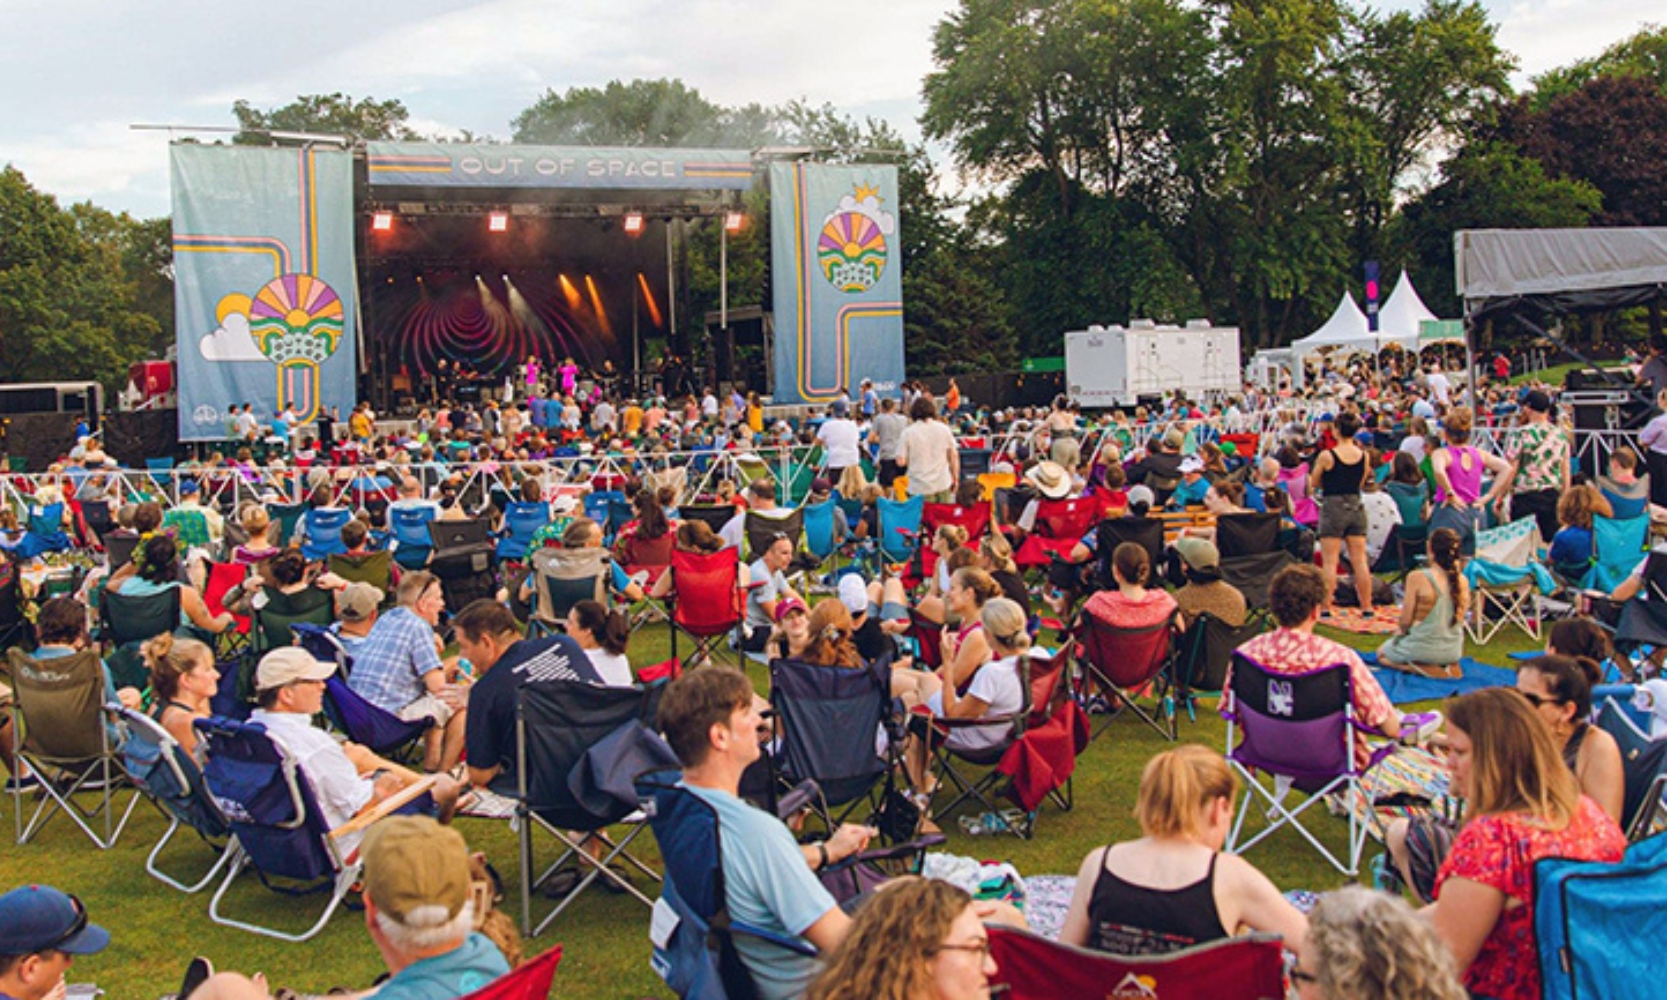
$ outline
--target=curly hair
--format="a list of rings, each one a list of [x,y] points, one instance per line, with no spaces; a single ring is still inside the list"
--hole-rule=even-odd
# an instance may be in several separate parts
[[[936,994],[929,961],[947,938],[954,922],[972,901],[964,890],[941,881],[910,877],[882,891],[858,911],[840,948],[806,993],[807,1000],[844,1000],[855,996],[871,1000],[911,1000]]]
[[[806,662],[824,666],[859,668],[863,666],[863,661],[851,638],[855,627],[849,610],[839,600],[825,600],[817,603],[807,616],[810,639],[802,655]]]
[[[1435,934],[1432,924],[1420,918],[1403,899],[1352,885],[1323,895],[1310,913],[1305,950],[1314,957],[1319,985],[1324,996],[1358,998],[1362,1000],[1464,1000],[1467,995],[1459,979],[1452,955]]]

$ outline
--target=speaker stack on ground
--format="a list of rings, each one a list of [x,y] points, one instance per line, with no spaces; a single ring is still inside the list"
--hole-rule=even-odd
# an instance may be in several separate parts
[[[1581,463],[1582,470],[1593,476],[1604,472],[1617,435],[1634,436],[1657,413],[1647,391],[1637,388],[1629,372],[1594,370],[1574,370],[1567,374],[1560,401],[1572,408],[1575,430],[1586,432],[1604,432],[1597,437],[1595,446],[1584,450]],[[1644,458],[1643,449],[1636,448]]]

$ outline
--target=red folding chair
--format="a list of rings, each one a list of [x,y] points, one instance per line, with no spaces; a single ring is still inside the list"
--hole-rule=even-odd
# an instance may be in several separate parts
[[[225,613],[224,599],[232,588],[244,582],[248,573],[248,567],[232,562],[225,563],[208,561],[208,574],[202,596],[209,614],[216,617]],[[248,643],[252,624],[251,617],[234,615],[235,626],[219,637],[216,652],[217,658],[225,659],[246,647]]]
[[[1098,523],[1104,502],[1098,495],[1060,500],[1039,499],[1033,531],[1024,540],[1015,555],[1015,562],[1022,568],[1045,567],[1052,561],[1051,555],[1065,559],[1077,543]]]
[[[1005,1000],[1075,1000],[1082,997],[1129,998],[1133,1000],[1199,1000],[1285,1000],[1281,938],[1275,935],[1255,934],[1233,937],[1161,955],[1121,956],[1061,944],[1032,933],[999,926],[989,926],[988,933],[997,970],[990,985],[1004,991]]]
[[[672,657],[678,659],[677,642],[679,632],[693,640],[695,651],[683,662],[692,663],[702,656],[713,660],[724,639],[744,621],[745,597],[739,581],[739,550],[730,546],[710,555],[677,550],[672,553],[670,568],[673,575],[672,614]]]
[[[941,526],[955,525],[964,528],[967,532],[969,546],[975,544],[989,532],[992,519],[992,506],[986,503],[964,506],[954,504],[928,503],[922,507],[921,532],[922,543],[916,549],[920,564],[919,579],[930,579],[935,571],[937,556],[930,543]]]
[[[483,987],[460,998],[460,1000],[547,1000],[551,993],[554,974],[562,956],[562,946],[558,944]]]
[[[1128,629],[1112,626],[1084,610],[1072,627],[1070,644],[1077,669],[1073,679],[1073,695],[1086,710],[1097,697],[1107,700],[1106,724],[1127,709],[1170,740],[1177,739],[1172,678],[1162,676],[1174,661],[1173,651],[1175,631],[1173,622],[1168,620],[1146,628]],[[1136,701],[1137,695],[1150,688],[1159,702],[1150,712]],[[1160,711],[1167,715],[1163,723],[1154,715]],[[1102,725],[1095,738],[1107,728]]]

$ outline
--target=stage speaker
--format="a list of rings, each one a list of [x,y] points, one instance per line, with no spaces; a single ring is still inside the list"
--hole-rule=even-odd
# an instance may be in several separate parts
[[[55,461],[67,455],[75,444],[75,428],[82,415],[75,413],[30,413],[13,415],[3,419],[6,452],[14,459],[25,459],[27,472],[35,473],[43,472]]]
[[[155,409],[142,411],[110,413],[103,419],[104,449],[126,468],[144,469],[146,457],[178,456],[178,415],[176,409]]]
[[[1637,432],[1657,413],[1645,395],[1629,387],[1622,389],[1564,391],[1559,401],[1572,407],[1577,439],[1580,431],[1592,436],[1592,445],[1580,448],[1580,467],[1588,476],[1595,476],[1606,471],[1608,456],[1618,441],[1634,439]],[[1634,443],[1634,449],[1643,457],[1644,450]]]
[[[1635,379],[1629,371],[1617,369],[1572,369],[1565,374],[1565,389],[1574,391],[1589,390],[1630,390],[1635,385]]]

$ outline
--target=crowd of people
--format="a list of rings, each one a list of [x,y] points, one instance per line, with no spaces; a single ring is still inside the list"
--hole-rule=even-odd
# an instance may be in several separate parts
[[[1127,412],[1085,416],[1063,397],[1046,407],[992,410],[909,386],[899,399],[866,382],[814,413],[768,419],[756,394],[632,398],[600,380],[583,392],[566,364],[545,371],[532,360],[520,401],[435,407],[406,422],[378,421],[370,409],[275,433],[238,414],[235,451],[180,466],[162,486],[119,473],[90,436],[46,476],[28,481],[28,510],[14,511],[0,559],[19,566],[38,556],[23,541],[57,528],[29,515],[62,502],[66,543],[131,554],[91,573],[77,594],[40,601],[31,664],[98,649],[87,628],[104,596],[179,593],[178,627],[143,643],[136,670],[108,658],[103,697],[147,712],[190,753],[206,754],[195,728],[229,689],[217,651],[247,616],[284,623],[244,661],[236,694],[305,767],[330,827],[346,825],[420,785],[425,816],[378,820],[364,837],[366,926],[391,975],[378,997],[457,997],[507,971],[520,954],[512,932],[483,920],[463,839],[449,823],[473,795],[514,792],[517,691],[532,684],[634,685],[648,665],[635,626],[678,589],[672,554],[742,550],[743,620],[731,640],[738,657],[860,669],[889,660],[889,691],[913,716],[952,721],[948,743],[967,753],[1003,747],[1026,700],[1022,667],[1078,615],[1124,631],[1171,625],[1179,635],[1206,617],[1240,628],[1257,609],[1224,574],[1220,518],[1250,512],[1278,515],[1279,545],[1294,557],[1265,587],[1272,627],[1237,650],[1274,676],[1347,666],[1362,766],[1378,741],[1415,737],[1356,650],[1317,631],[1347,603],[1368,618],[1400,605],[1378,665],[1450,678],[1459,671],[1472,592],[1462,570],[1482,527],[1530,517],[1565,575],[1591,565],[1593,517],[1653,512],[1652,459],[1618,448],[1599,477],[1576,469],[1567,415],[1544,386],[1477,385],[1466,404],[1443,370],[1357,368],[1330,373],[1303,395],[1255,390],[1205,404],[1178,396]],[[1060,940],[1115,955],[1164,953],[1256,930],[1279,935],[1297,960],[1288,973],[1303,997],[1537,997],[1531,864],[1549,855],[1611,862],[1620,856],[1621,764],[1615,741],[1590,725],[1591,691],[1610,652],[1597,625],[1578,617],[1552,628],[1546,655],[1522,665],[1516,687],[1470,693],[1446,704],[1445,759],[1466,817],[1403,821],[1387,831],[1388,873],[1429,908],[1420,919],[1398,898],[1357,888],[1328,894],[1306,915],[1248,860],[1223,851],[1240,788],[1220,752],[1186,745],[1147,760],[1134,802],[1141,838],[1096,848],[1083,859]],[[682,784],[716,811],[730,917],[803,943],[816,959],[742,940],[739,957],[763,997],[981,997],[995,974],[988,924],[1024,925],[1024,916],[931,880],[899,879],[846,911],[816,874],[867,847],[877,830],[848,824],[813,842],[742,797],[742,776],[767,750],[765,704],[742,669],[694,662],[661,695],[655,726],[682,765]],[[74,955],[95,953],[107,939],[70,897],[33,885],[0,898],[0,996],[47,997]],[[525,556],[505,561],[490,595],[457,601],[436,568],[400,555],[399,516],[486,521],[502,536],[513,504],[545,505]],[[393,717],[429,723],[417,765],[404,767],[316,726],[326,682],[346,664],[351,691]],[[528,633],[542,601],[536,573],[514,571],[544,549],[608,551],[595,598],[572,604],[545,635]],[[892,496],[992,510],[993,531],[948,524],[923,537],[912,559],[887,558],[880,499]],[[871,572],[831,574],[790,531],[752,538],[748,523],[830,500],[838,507],[835,538]],[[928,830],[937,793],[929,726],[902,735],[899,775]],[[805,489],[715,459],[808,450]],[[1398,528],[1424,539],[1399,594],[1372,571]],[[1050,538],[1053,506],[1082,497],[1099,504],[1090,531]],[[332,662],[290,642],[289,620],[325,624],[346,656]],[[1156,550],[1121,533],[1168,510],[1197,514]],[[191,996],[265,996],[264,984],[222,972]],[[628,496],[630,517],[594,519],[583,513],[587,490]],[[30,781],[9,727],[0,728],[0,756],[17,782]],[[384,550],[381,580],[334,570]],[[112,515],[105,531],[89,531],[84,509],[103,501]],[[211,587],[216,566],[239,566],[235,587]],[[1032,561],[1027,542],[1057,542],[1051,556]],[[1088,691],[1091,707],[1116,708],[1109,692]],[[698,508],[723,509],[721,521],[687,516]]]

